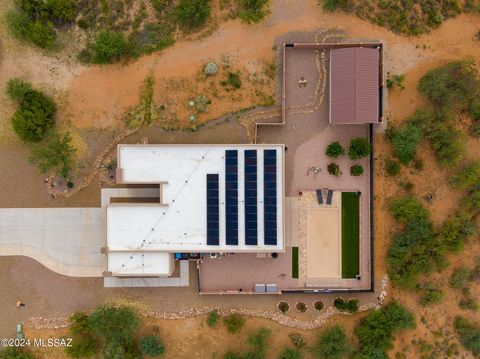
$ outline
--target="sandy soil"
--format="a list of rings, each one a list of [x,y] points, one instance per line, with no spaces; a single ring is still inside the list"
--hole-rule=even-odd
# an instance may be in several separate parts
[[[69,57],[59,57],[19,43],[5,35],[5,24],[1,22],[2,48],[0,72],[0,163],[5,170],[0,173],[2,188],[0,200],[1,206],[71,206],[98,205],[98,186],[96,182],[69,200],[51,200],[44,191],[43,178],[26,161],[29,149],[13,138],[9,123],[13,107],[3,94],[5,81],[11,77],[21,75],[54,96],[60,102],[59,125],[74,129],[88,146],[85,157],[94,156],[113,136],[113,130],[122,127],[121,115],[138,101],[138,91],[146,76],[152,73],[156,80],[156,105],[175,95],[176,82],[189,89],[169,105],[176,110],[179,121],[184,121],[187,113],[185,101],[191,96],[210,90],[208,81],[198,79],[203,63],[210,60],[221,61],[223,54],[230,56],[231,69],[241,71],[243,80],[261,73],[264,65],[273,59],[272,47],[279,35],[294,31],[313,31],[323,28],[339,27],[346,30],[351,38],[378,38],[386,42],[386,71],[406,74],[405,90],[394,89],[389,95],[389,120],[398,123],[406,119],[423,102],[416,89],[416,83],[430,67],[471,55],[480,66],[480,46],[474,39],[480,20],[479,15],[463,15],[447,21],[437,30],[417,38],[407,38],[343,13],[324,13],[315,0],[273,0],[270,17],[258,25],[247,26],[236,20],[223,23],[211,35],[192,42],[182,41],[163,52],[144,57],[126,66],[81,66]],[[9,289],[0,298],[0,304],[12,312],[4,318],[9,327],[1,330],[10,333],[11,324],[34,315],[64,316],[73,309],[89,308],[109,298],[126,298],[144,301],[158,308],[170,305],[163,300],[155,302],[161,291],[124,291],[101,293],[101,284],[51,275],[39,265],[26,259],[0,258],[1,277],[0,287]],[[426,167],[419,173],[403,168],[398,180],[384,177],[383,159],[391,153],[380,133],[376,138],[376,162],[375,205],[376,226],[375,241],[377,278],[385,272],[384,258],[388,244],[388,238],[395,225],[387,213],[388,199],[401,191],[399,181],[412,181],[415,185],[413,191],[418,197],[435,190],[436,199],[428,206],[435,222],[439,223],[454,211],[456,201],[463,193],[451,190],[446,181],[446,172],[438,167],[427,144],[422,144],[419,155]],[[416,302],[416,294],[394,290],[394,294],[420,317],[425,316],[427,325],[419,322],[417,330],[408,332],[397,340],[395,350],[404,350],[415,337],[433,339],[433,333],[443,327],[450,328],[452,315],[460,313],[455,292],[449,291],[443,303],[430,309],[422,309]],[[237,125],[230,124],[225,127],[217,126],[191,134],[145,129],[128,141],[135,142],[147,135],[151,142],[202,142],[212,140],[216,142],[245,141],[245,131]],[[263,94],[273,93],[273,83],[255,84],[246,79],[245,86],[235,92],[223,93],[220,99],[212,98],[212,104],[203,116],[202,121],[256,104],[261,97],[254,93],[258,87]],[[478,243],[471,242],[461,256],[452,257],[453,267],[463,262],[469,262],[478,251]],[[199,324],[174,323],[182,335],[211,337],[198,329]],[[37,303],[20,316],[14,312],[14,301],[24,295]],[[186,299],[181,296],[175,298],[175,306],[182,307],[211,301],[204,299]],[[479,154],[480,142],[469,139],[466,144],[469,157]],[[270,307],[274,304],[262,298],[251,305]],[[449,270],[435,277],[442,284],[449,275]],[[237,304],[238,299],[222,299],[228,305]],[[480,319],[479,313],[463,313],[471,318]],[[8,8],[10,2],[0,0],[0,8]],[[477,284],[471,291],[478,298],[480,294]],[[416,358],[418,354],[412,348],[407,357]],[[68,300],[59,300],[64,293],[72,293]],[[105,128],[109,130],[100,132],[91,128]],[[216,88],[223,91],[217,83]]]

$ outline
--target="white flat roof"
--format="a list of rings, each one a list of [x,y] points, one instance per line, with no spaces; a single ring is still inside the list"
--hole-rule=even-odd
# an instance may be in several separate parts
[[[108,271],[115,275],[125,276],[132,275],[145,275],[168,276],[172,274],[173,270],[173,254],[169,253],[135,253],[117,252],[113,253],[111,251],[108,255]]]
[[[219,251],[236,252],[271,252],[284,250],[283,230],[284,166],[283,154],[285,149],[281,145],[118,145],[118,167],[122,183],[161,183],[161,204],[146,204],[120,203],[112,204],[107,207],[107,244],[110,250],[127,250],[185,252],[215,252]],[[277,171],[276,205],[277,241],[276,245],[265,245],[264,240],[264,213],[263,158],[264,150],[275,150]],[[238,245],[228,245],[226,237],[225,172],[225,150],[238,150]],[[257,245],[245,244],[245,227],[244,150],[257,150],[257,193]],[[207,174],[219,174],[219,245],[207,245],[207,201],[206,178]]]

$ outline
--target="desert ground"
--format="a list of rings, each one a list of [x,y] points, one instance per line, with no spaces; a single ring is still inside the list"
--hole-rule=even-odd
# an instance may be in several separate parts
[[[378,39],[385,42],[387,72],[406,74],[405,90],[393,89],[388,92],[387,121],[398,124],[408,118],[424,101],[415,88],[419,79],[432,67],[470,56],[480,67],[480,44],[474,37],[480,29],[480,15],[463,14],[446,21],[435,31],[416,37],[402,36],[342,12],[327,13],[313,0],[273,0],[269,16],[259,24],[247,25],[237,20],[223,21],[207,36],[191,41],[184,39],[167,49],[123,65],[86,66],[79,63],[71,54],[74,44],[67,41],[64,48],[53,54],[19,42],[9,35],[4,23],[0,22],[0,163],[3,169],[0,173],[0,206],[5,207],[30,207],[99,206],[100,189],[98,176],[86,187],[70,198],[51,198],[45,188],[45,177],[27,162],[28,148],[15,137],[9,122],[14,108],[4,93],[6,81],[12,77],[21,76],[54,97],[60,104],[57,122],[61,128],[70,130],[84,162],[88,166],[116,136],[126,128],[123,115],[138,103],[140,89],[147,75],[155,78],[155,104],[164,104],[170,113],[165,123],[157,123],[126,138],[125,142],[136,143],[146,140],[150,143],[239,143],[247,141],[247,131],[236,122],[237,115],[228,115],[264,103],[266,98],[275,94],[275,82],[264,69],[275,60],[274,47],[285,34],[310,33],[332,28],[343,29],[351,39]],[[20,257],[0,257],[0,305],[4,310],[1,316],[0,336],[13,336],[15,322],[33,317],[65,317],[75,310],[87,310],[103,302],[128,303],[154,311],[172,311],[204,306],[219,307],[243,307],[273,310],[280,297],[199,297],[194,289],[126,289],[104,290],[101,279],[78,279],[59,276],[32,260]],[[383,165],[383,159],[392,153],[380,130],[375,137],[375,271],[378,284],[386,272],[385,255],[395,223],[387,211],[388,201],[401,190],[401,180],[415,183],[413,192],[420,197],[434,190],[437,195],[428,208],[435,223],[441,223],[453,210],[462,193],[448,186],[446,171],[438,166],[427,144],[421,144],[419,155],[426,165],[420,174],[404,167],[398,178],[386,177]],[[480,312],[463,312],[458,305],[458,293],[448,289],[448,279],[452,270],[459,265],[471,265],[480,252],[478,240],[468,243],[461,255],[451,255],[449,269],[431,276],[447,292],[446,298],[438,305],[427,308],[419,306],[417,293],[389,287],[388,298],[395,298],[416,314],[417,328],[399,335],[390,354],[393,358],[396,352],[406,352],[409,358],[420,358],[421,354],[413,344],[413,340],[423,339],[446,346],[456,341],[451,328],[452,317],[461,314],[479,322]],[[220,357],[225,350],[240,348],[244,341],[237,336],[217,335],[204,325],[204,317],[183,320],[147,322],[159,326],[161,335],[168,348],[166,358]],[[210,60],[228,63],[229,67],[241,73],[245,83],[240,90],[212,98],[212,103],[199,119],[199,124],[210,123],[195,132],[181,131],[189,126],[187,101],[192,97],[217,91],[200,76],[204,64]],[[288,341],[287,334],[294,330],[264,319],[249,318],[243,336],[249,329],[267,326],[275,332],[272,348],[280,348]],[[334,295],[305,296],[293,294],[285,297],[292,304],[299,299],[309,303],[319,299],[330,306]],[[467,157],[476,158],[480,152],[480,140],[467,137]],[[59,336],[66,333],[64,329],[36,331],[27,327],[27,334],[38,337]],[[336,317],[329,322],[340,322],[350,332],[362,313],[350,317]],[[291,310],[288,315],[304,321],[320,315],[313,310],[301,315]],[[48,358],[63,357],[63,351],[39,352],[40,357]],[[376,295],[356,294],[363,304],[374,300]],[[476,282],[471,289],[473,297],[480,298],[480,285]],[[309,342],[313,341],[318,329],[303,332]],[[0,0],[0,14],[11,6],[10,1]],[[456,357],[468,358],[470,354],[459,347]],[[15,308],[15,302],[20,299],[26,303],[26,308]],[[190,338],[189,346],[182,345],[184,337]],[[268,354],[272,359],[278,356],[278,350]],[[459,128],[466,132],[466,126],[459,120]],[[161,126],[181,129],[164,131]]]

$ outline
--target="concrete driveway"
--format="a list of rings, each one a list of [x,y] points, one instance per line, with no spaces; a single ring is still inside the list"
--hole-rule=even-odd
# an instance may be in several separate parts
[[[0,256],[8,256],[21,255],[33,258],[51,270],[64,275],[78,277],[101,277],[105,267],[105,256],[99,252],[105,241],[105,208],[2,208],[0,212]]]

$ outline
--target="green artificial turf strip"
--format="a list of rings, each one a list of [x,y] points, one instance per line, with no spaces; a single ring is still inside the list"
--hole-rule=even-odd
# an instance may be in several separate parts
[[[342,192],[342,278],[354,278],[359,272],[359,196],[354,192]]]
[[[292,247],[292,278],[298,278],[298,247]]]

